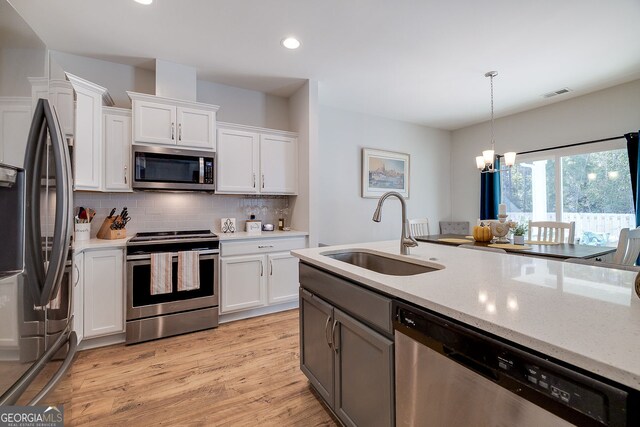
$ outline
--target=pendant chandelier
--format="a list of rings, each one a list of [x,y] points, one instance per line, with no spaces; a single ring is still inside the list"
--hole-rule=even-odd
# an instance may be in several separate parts
[[[483,173],[491,173],[505,171],[515,164],[516,152],[507,152],[504,154],[505,164],[508,168],[502,169],[495,169],[495,161],[497,157],[501,157],[500,155],[496,155],[495,150],[494,125],[494,105],[493,82],[493,78],[499,73],[496,71],[488,71],[484,76],[490,78],[491,94],[491,149],[482,151],[482,156],[476,156],[476,167]]]

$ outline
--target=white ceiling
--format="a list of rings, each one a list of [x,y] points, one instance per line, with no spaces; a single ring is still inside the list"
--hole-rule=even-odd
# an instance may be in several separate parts
[[[319,81],[321,104],[446,129],[458,128],[489,119],[489,81],[483,75],[488,70],[500,71],[495,81],[495,107],[497,116],[523,111],[640,78],[640,0],[462,0],[454,1],[432,0],[155,0],[151,6],[142,6],[132,0],[9,0],[50,49],[146,67],[157,58],[197,67],[198,78],[288,97],[306,78]],[[296,52],[283,49],[279,43],[287,35],[296,35],[303,44]],[[565,87],[573,89],[572,93],[543,100],[541,94]]]
[[[31,49],[33,48],[44,49],[45,47],[43,43],[27,24],[22,20],[18,14],[6,1],[0,0],[0,48],[14,48]]]

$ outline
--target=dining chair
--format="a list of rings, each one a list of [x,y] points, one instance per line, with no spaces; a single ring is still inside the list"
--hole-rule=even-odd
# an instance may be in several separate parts
[[[620,232],[618,245],[613,257],[613,264],[627,265],[630,266],[635,265],[637,259],[640,252],[640,227],[635,229],[623,228]]]
[[[430,235],[428,219],[409,219],[410,230],[412,236],[423,236]]]
[[[569,263],[585,265],[596,266],[615,269],[631,271],[640,272],[640,266],[630,265],[598,261],[594,259],[570,258],[565,260],[566,263]]]
[[[485,246],[478,246],[471,244],[463,244],[457,247],[459,247],[459,248],[483,251],[501,253],[507,253],[506,250],[500,248],[496,248]]]
[[[439,224],[440,230],[440,234],[447,234],[468,235],[469,233],[469,225],[470,225],[468,221],[440,221]]]
[[[486,219],[482,220],[477,218],[476,225],[479,226],[483,224],[487,226],[494,222],[497,223],[501,222],[497,219]]]
[[[575,222],[537,221],[529,221],[528,226],[528,240],[531,241],[533,240],[537,241],[563,243],[567,242],[570,243],[575,243]],[[533,234],[533,228],[537,228],[537,233]],[[564,239],[566,235],[567,240]]]

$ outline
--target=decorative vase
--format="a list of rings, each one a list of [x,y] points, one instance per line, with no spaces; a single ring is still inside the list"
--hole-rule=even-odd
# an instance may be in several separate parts
[[[495,243],[510,243],[509,239],[506,237],[511,227],[512,223],[505,220],[509,216],[505,214],[498,214],[499,222],[493,222],[489,225],[491,225],[491,232],[494,237],[496,237]]]
[[[517,245],[524,245],[524,235],[514,235],[513,239],[513,243]]]

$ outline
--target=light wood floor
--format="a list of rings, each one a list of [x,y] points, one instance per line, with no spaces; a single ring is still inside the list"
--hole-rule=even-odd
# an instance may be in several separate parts
[[[299,369],[298,311],[291,311],[225,324],[215,329],[129,346],[120,345],[80,352],[70,372],[44,403],[64,403],[65,425],[122,425],[135,426],[160,425],[252,426],[336,426],[335,421],[312,391],[306,378]]]

